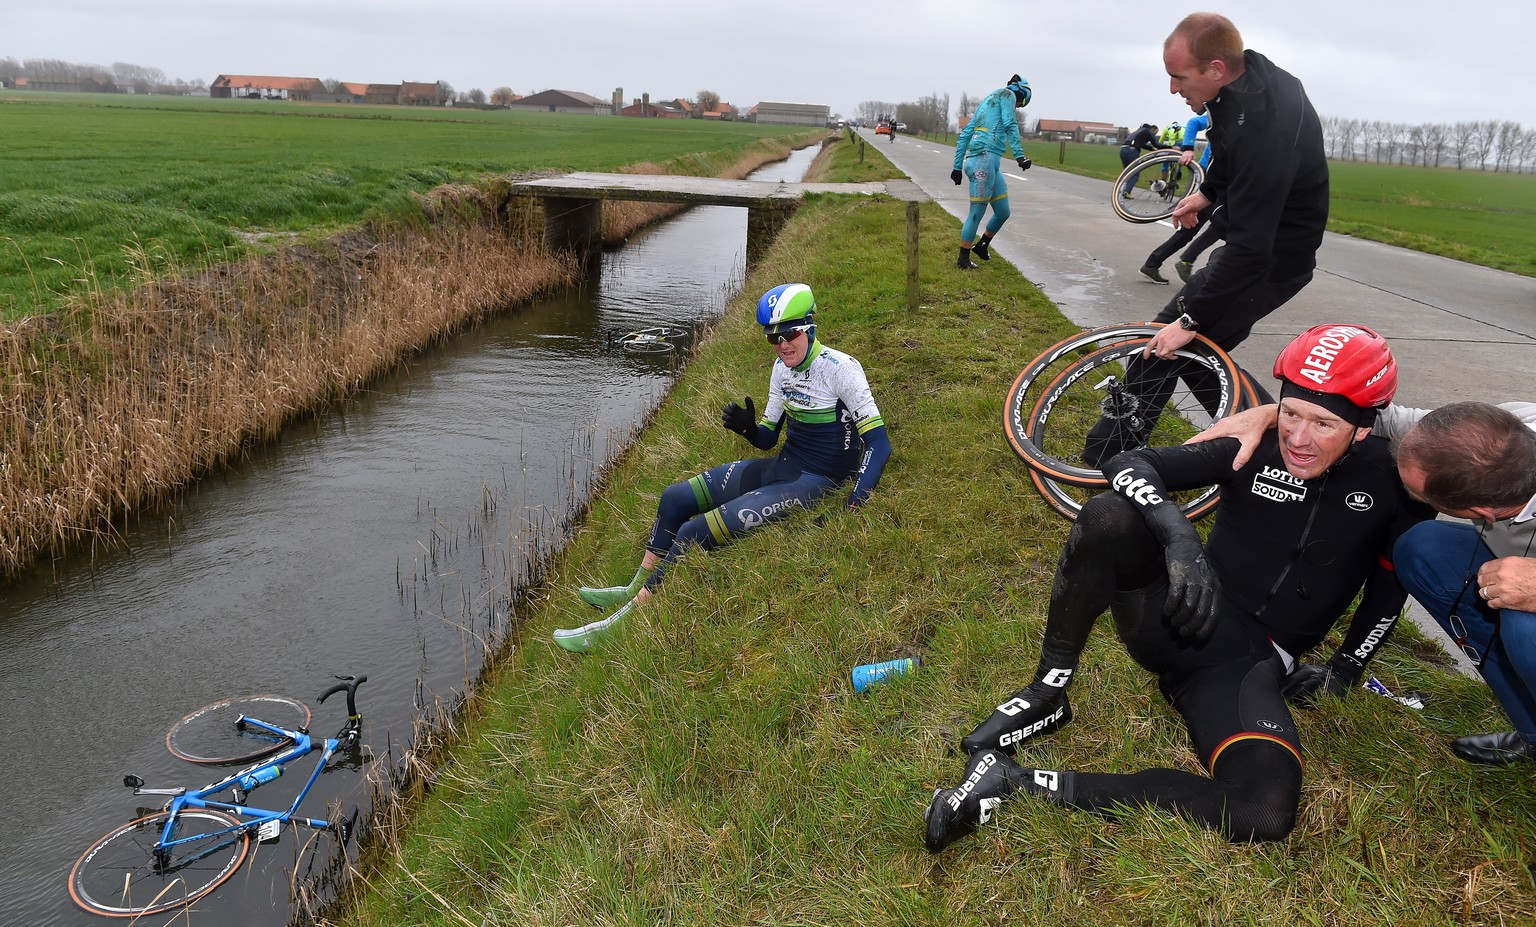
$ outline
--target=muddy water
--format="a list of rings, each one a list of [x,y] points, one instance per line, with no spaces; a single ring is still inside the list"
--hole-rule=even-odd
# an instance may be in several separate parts
[[[38,925],[106,924],[68,900],[67,871],[91,840],[154,803],[121,786],[124,773],[140,774],[152,786],[201,785],[214,775],[170,757],[162,741],[167,727],[185,712],[226,695],[278,691],[310,701],[316,735],[332,734],[344,719],[343,705],[313,699],[337,672],[369,675],[360,692],[366,748],[357,759],[323,776],[303,808],[319,817],[328,802],[347,810],[366,800],[365,766],[396,761],[417,717],[451,706],[478,670],[487,644],[507,631],[514,588],[525,578],[528,564],[557,542],[595,475],[673,382],[672,356],[629,354],[608,344],[608,331],[711,320],[741,283],[746,211],[714,206],[691,211],[606,256],[594,285],[513,311],[430,352],[354,399],[288,429],[278,441],[128,527],[112,552],[57,562],[44,576],[0,590],[0,736],[0,923]],[[292,872],[320,881],[302,831],[259,846],[255,859],[189,913],[140,920],[147,924],[280,925],[289,921]],[[287,804],[308,773],[303,761],[257,794],[265,806]],[[800,180],[814,148],[754,174],[757,180]]]

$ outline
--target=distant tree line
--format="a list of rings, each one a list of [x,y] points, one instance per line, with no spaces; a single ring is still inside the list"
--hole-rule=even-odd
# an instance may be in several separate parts
[[[207,82],[201,79],[187,80],[169,78],[160,69],[141,66],[124,62],[115,62],[109,67],[46,58],[18,60],[8,57],[0,59],[0,81],[10,85],[18,78],[26,78],[29,82],[110,86],[143,94],[206,94],[208,90]]]
[[[855,110],[855,118],[866,124],[873,124],[885,119],[891,119],[893,113],[895,122],[905,123],[909,132],[943,132],[947,130],[950,102],[948,94],[935,94],[922,97],[916,102],[893,103],[884,101],[862,101]]]
[[[1328,156],[1333,159],[1423,166],[1515,172],[1536,171],[1536,129],[1523,129],[1519,122],[1494,120],[1412,124],[1329,117],[1322,120]]]

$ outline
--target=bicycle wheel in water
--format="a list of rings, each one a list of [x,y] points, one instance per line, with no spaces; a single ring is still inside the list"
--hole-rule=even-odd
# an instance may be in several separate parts
[[[70,874],[69,891],[74,901],[89,912],[110,916],[135,916],[166,911],[187,904],[208,893],[229,878],[247,858],[250,840],[248,829],[228,831],[241,823],[230,814],[202,809],[186,809],[177,814],[176,838],[195,838],[174,847],[164,862],[157,862],[153,851],[170,812],[160,812],[125,824],[96,841],[76,862]]]
[[[1149,223],[1169,218],[1182,198],[1197,191],[1204,178],[1204,171],[1195,160],[1188,165],[1179,165],[1181,152],[1173,148],[1147,153],[1126,166],[1117,179],[1110,195],[1114,210],[1121,218],[1134,223]]]
[[[218,764],[248,762],[286,748],[294,741],[237,723],[242,716],[256,718],[275,726],[290,730],[307,730],[311,716],[310,708],[302,701],[282,695],[249,695],[224,699],[187,714],[172,726],[166,736],[166,745],[173,755],[195,763]]]

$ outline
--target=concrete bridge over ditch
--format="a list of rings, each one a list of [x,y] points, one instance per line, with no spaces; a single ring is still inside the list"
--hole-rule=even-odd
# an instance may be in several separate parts
[[[908,179],[857,183],[804,183],[740,180],[684,176],[579,172],[513,184],[510,193],[542,199],[545,215],[545,245],[556,250],[572,250],[584,255],[597,253],[601,248],[601,203],[606,200],[632,200],[680,204],[685,206],[716,205],[744,207],[748,210],[746,260],[748,268],[754,265],[807,194],[887,195],[906,203],[907,298],[910,309],[918,307],[918,232],[919,204],[929,197]]]

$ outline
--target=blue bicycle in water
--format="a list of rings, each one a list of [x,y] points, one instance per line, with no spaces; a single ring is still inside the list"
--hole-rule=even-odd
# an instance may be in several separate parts
[[[319,695],[318,702],[345,691],[348,718],[335,737],[315,741],[307,730],[311,710],[300,700],[274,695],[244,696],[218,701],[181,718],[166,735],[166,746],[178,757],[201,764],[252,763],[203,788],[146,788],[142,777],[126,775],[123,783],[137,795],[170,796],[165,809],[120,826],[93,843],[72,867],[69,885],[71,897],[86,910],[106,916],[138,916],[179,908],[210,892],[229,878],[247,859],[253,832],[258,842],[276,839],[285,823],[336,833],[344,845],[350,834],[351,824],[298,816],[297,810],[335,754],[354,748],[362,730],[354,693],[367,677],[337,676],[342,681]],[[287,809],[262,809],[247,804],[252,791],[280,776],[286,765],[318,750],[320,755],[303,788]],[[257,711],[275,720],[257,718]]]

